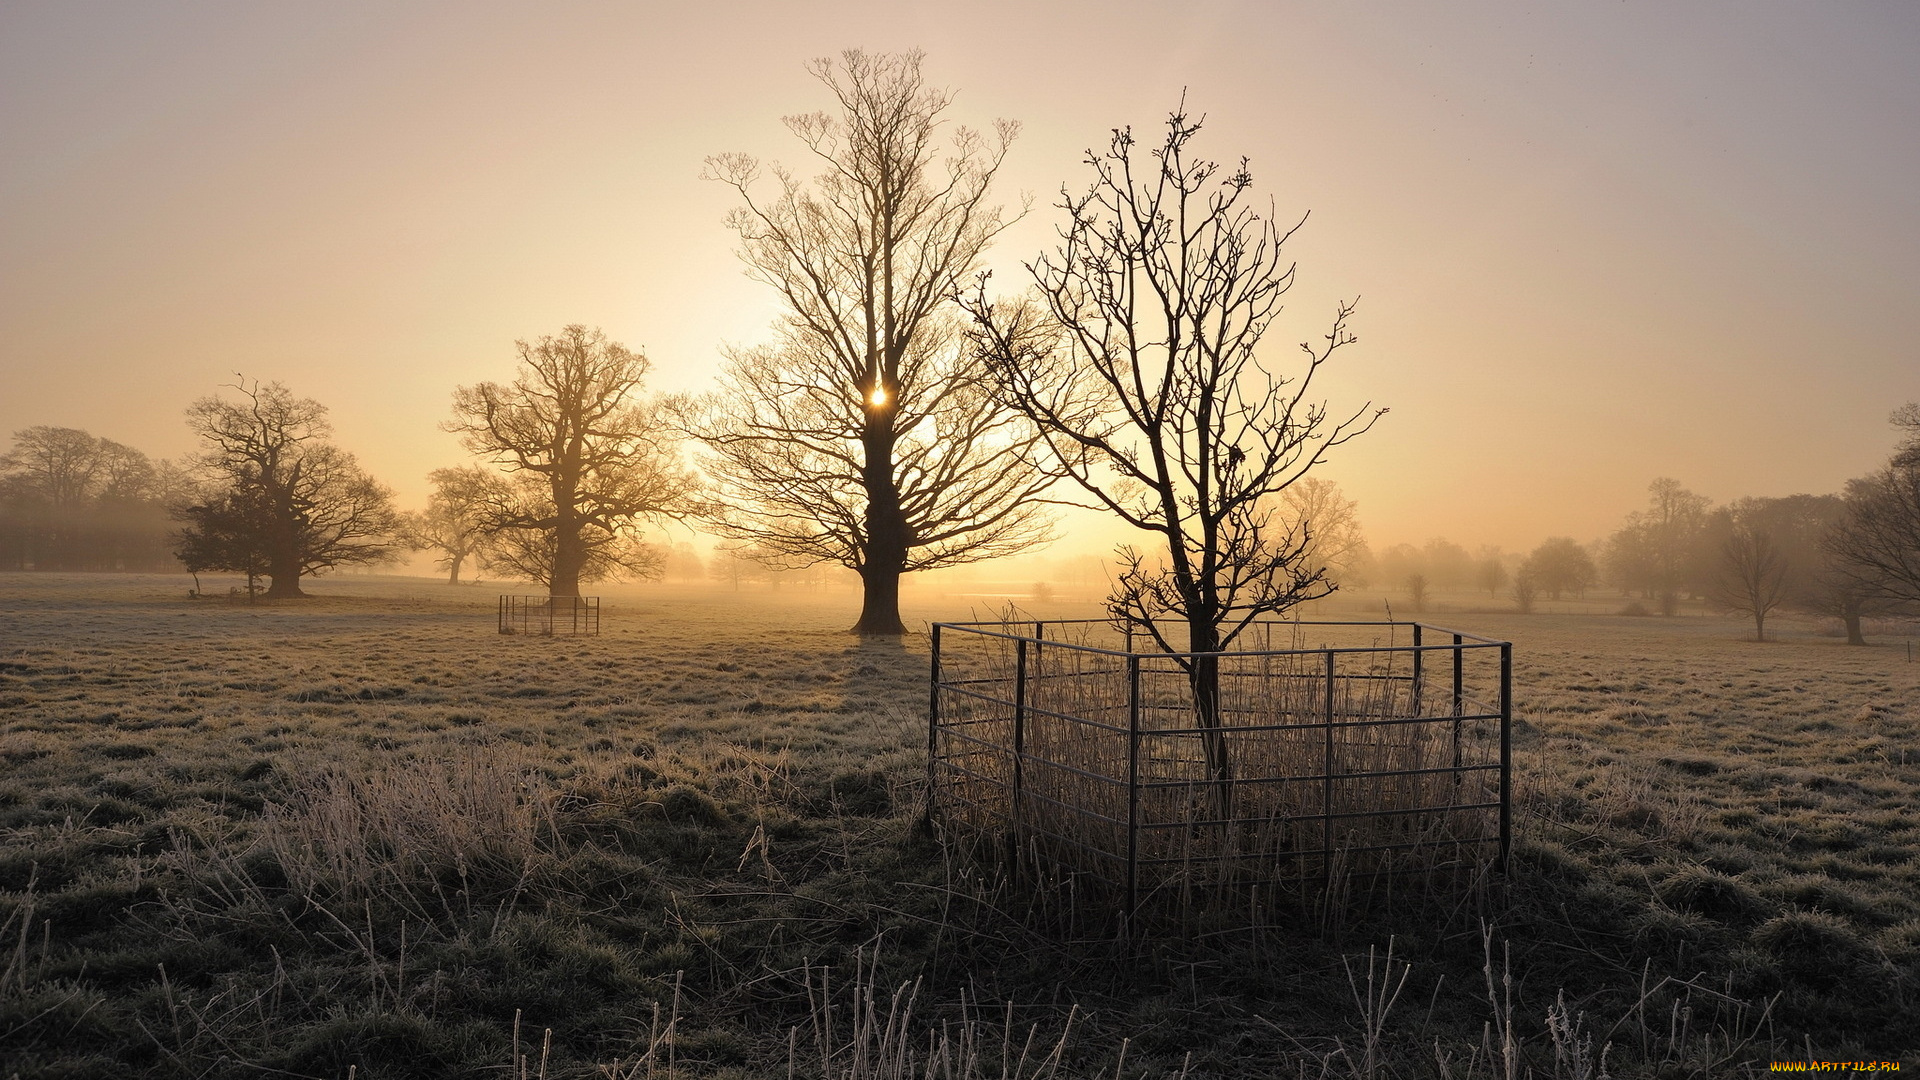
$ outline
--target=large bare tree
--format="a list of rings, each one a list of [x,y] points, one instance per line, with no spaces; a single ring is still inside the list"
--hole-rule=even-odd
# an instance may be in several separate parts
[[[300,578],[342,565],[380,563],[393,558],[399,524],[388,490],[363,471],[351,455],[326,441],[331,431],[324,406],[311,399],[295,398],[284,384],[234,383],[239,400],[205,396],[188,408],[188,422],[205,446],[195,461],[209,485],[209,498],[180,512],[187,525],[180,537],[181,558],[193,569],[226,570],[271,578],[267,597],[304,597]]]
[[[1827,535],[1826,545],[1837,569],[1863,597],[1904,608],[1920,608],[1920,404],[1909,403],[1893,413],[1892,422],[1905,433],[1886,469],[1848,483],[1845,495],[1846,509],[1836,527]]]
[[[460,435],[468,450],[499,465],[510,482],[492,490],[483,516],[492,541],[490,563],[547,586],[553,596],[578,596],[580,584],[622,572],[651,573],[657,562],[656,553],[634,535],[639,521],[678,518],[694,509],[695,481],[681,463],[678,443],[659,421],[653,404],[638,397],[649,361],[577,323],[533,343],[517,342],[521,369],[512,384],[482,383],[454,391],[454,418],[445,428]]]
[[[1175,111],[1160,145],[1142,156],[1130,130],[1116,131],[1106,152],[1087,154],[1096,178],[1085,193],[1062,200],[1069,217],[1058,248],[1028,266],[1041,300],[1026,306],[987,304],[983,287],[972,302],[977,346],[993,372],[1000,397],[1039,427],[1059,467],[1098,505],[1154,538],[1149,549],[1126,548],[1109,607],[1115,618],[1183,657],[1200,725],[1215,732],[1206,742],[1211,776],[1232,780],[1220,724],[1218,658],[1252,622],[1331,592],[1324,567],[1307,558],[1315,543],[1312,522],[1276,514],[1280,496],[1342,444],[1368,429],[1384,411],[1367,405],[1342,418],[1312,398],[1316,377],[1337,351],[1355,340],[1346,325],[1354,305],[1341,302],[1320,345],[1303,344],[1301,364],[1290,376],[1262,357],[1258,349],[1296,275],[1282,248],[1293,232],[1249,206],[1252,178],[1244,160],[1228,171],[1187,152],[1201,122]],[[1227,784],[1218,787],[1224,812]]]
[[[692,405],[686,426],[711,448],[701,465],[716,481],[721,502],[710,527],[783,568],[837,561],[861,575],[865,598],[855,632],[894,636],[906,630],[899,614],[900,578],[908,572],[987,559],[1027,548],[1045,536],[1048,522],[1035,498],[1053,479],[1030,461],[1036,437],[1024,419],[1000,407],[952,320],[951,298],[1006,220],[984,199],[1018,127],[1002,120],[990,136],[961,126],[939,139],[952,94],[924,85],[921,54],[873,55],[850,51],[811,68],[834,96],[838,110],[785,118],[822,170],[810,186],[774,165],[768,193],[759,162],[738,153],[709,158],[708,175],[736,189],[742,202],[728,217],[750,275],[774,288],[785,310],[773,344],[730,352],[717,391]]]

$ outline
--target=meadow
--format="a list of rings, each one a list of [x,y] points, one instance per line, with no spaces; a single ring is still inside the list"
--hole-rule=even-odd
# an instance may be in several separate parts
[[[1427,617],[1515,641],[1517,842],[1510,874],[1471,891],[1353,912],[1303,897],[1295,924],[1253,938],[1062,943],[1028,924],[1018,892],[951,852],[923,814],[926,636],[876,643],[844,634],[858,603],[849,593],[637,585],[608,589],[599,638],[502,637],[494,630],[494,590],[399,578],[321,579],[308,600],[249,603],[214,578],[196,599],[185,576],[1,574],[0,592],[0,1076],[1221,1077],[1757,1076],[1771,1060],[1920,1060],[1920,670],[1898,625],[1863,649],[1787,619],[1765,644],[1732,618],[1616,616],[1619,602],[1538,615],[1458,610]],[[990,614],[991,599],[920,591],[906,604],[909,624]],[[1040,617],[1088,616],[1088,602],[1030,601]]]

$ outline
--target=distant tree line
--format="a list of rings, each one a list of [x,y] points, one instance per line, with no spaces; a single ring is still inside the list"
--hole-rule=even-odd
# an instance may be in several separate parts
[[[167,509],[189,490],[188,480],[177,464],[150,458],[137,449],[73,428],[37,426],[14,432],[11,449],[0,457],[0,569],[21,570],[154,572],[177,568],[170,537],[173,526]]]
[[[1865,644],[1863,619],[1920,615],[1920,405],[1908,404],[1891,417],[1902,435],[1886,466],[1832,494],[1740,498],[1720,507],[1671,478],[1657,478],[1648,485],[1647,501],[1607,537],[1586,545],[1566,536],[1549,538],[1524,557],[1484,546],[1476,555],[1445,539],[1431,539],[1422,546],[1399,543],[1376,554],[1359,542],[1348,580],[1401,592],[1417,612],[1435,592],[1479,589],[1495,600],[1504,594],[1520,611],[1530,611],[1538,599],[1583,595],[1602,585],[1648,605],[1645,610],[1673,616],[1683,601],[1701,602],[1753,620],[1756,638],[1765,639],[1767,620],[1776,613],[1791,612],[1837,619],[1852,644]]]

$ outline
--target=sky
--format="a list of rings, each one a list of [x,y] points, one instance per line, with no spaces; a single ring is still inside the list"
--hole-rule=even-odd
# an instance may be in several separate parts
[[[1226,161],[1248,157],[1258,193],[1282,217],[1310,216],[1290,245],[1299,280],[1263,358],[1283,372],[1344,299],[1358,298],[1354,345],[1325,376],[1333,407],[1388,406],[1390,414],[1323,467],[1352,499],[1375,545],[1437,537],[1524,551],[1547,536],[1602,537],[1665,475],[1715,499],[1831,491],[1882,463],[1893,441],[1886,414],[1920,391],[1920,5],[1908,3],[1050,3],[69,3],[10,0],[0,13],[0,436],[34,424],[76,427],[170,458],[194,449],[182,410],[236,376],[280,382],[329,406],[338,441],[413,508],[425,503],[427,471],[465,458],[443,422],[454,386],[512,377],[515,343],[583,322],[650,356],[658,391],[706,389],[725,345],[764,342],[777,309],[766,287],[746,279],[723,221],[731,192],[700,177],[704,157],[733,150],[803,166],[803,150],[779,119],[829,105],[806,61],[848,49],[925,49],[928,81],[955,90],[955,123],[1022,122],[995,199],[1034,205],[990,253],[996,282],[1011,285],[1053,236],[1060,188],[1086,185],[1084,155],[1120,126],[1151,132],[1181,100],[1207,120],[1195,150]]]

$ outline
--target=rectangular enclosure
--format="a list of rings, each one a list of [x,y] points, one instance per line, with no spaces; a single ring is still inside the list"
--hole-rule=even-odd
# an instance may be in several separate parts
[[[547,636],[598,636],[600,628],[600,598],[595,596],[526,596],[500,595],[498,607],[498,624],[500,634],[527,634]]]
[[[1510,838],[1510,643],[1420,623],[1276,621],[1251,625],[1226,653],[1170,653],[1156,648],[1147,633],[1124,633],[1105,621],[935,624],[928,765],[934,810],[962,832],[1010,841],[1020,858],[1109,885],[1128,910],[1177,892],[1183,905],[1211,887],[1243,895],[1246,886],[1266,887],[1268,895],[1406,873],[1472,872],[1505,860]]]

